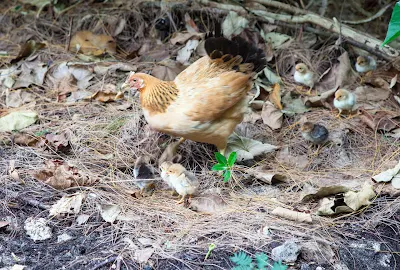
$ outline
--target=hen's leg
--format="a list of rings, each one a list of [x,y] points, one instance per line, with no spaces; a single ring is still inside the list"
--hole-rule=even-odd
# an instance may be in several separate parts
[[[185,199],[185,195],[184,194],[180,200],[175,203],[177,204],[182,204],[183,203]]]
[[[184,142],[186,140],[183,137],[179,139],[179,141],[171,143],[167,147],[164,151],[159,159],[159,165],[160,165],[165,161],[172,161],[176,155],[177,154],[177,150],[180,144]]]

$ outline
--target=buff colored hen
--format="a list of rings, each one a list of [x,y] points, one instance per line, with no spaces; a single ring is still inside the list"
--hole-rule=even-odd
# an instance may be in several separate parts
[[[178,143],[171,144],[169,151],[176,154],[177,146],[186,139],[204,143],[214,144],[223,155],[227,146],[227,140],[235,128],[242,120],[247,109],[249,100],[247,94],[252,87],[255,73],[261,71],[266,65],[265,55],[263,51],[255,47],[240,37],[235,37],[231,40],[224,38],[217,31],[215,35],[208,34],[205,41],[205,47],[207,55],[194,62],[176,77],[174,81],[164,81],[143,73],[131,73],[123,85],[122,89],[129,88],[140,93],[140,102],[146,119],[152,128],[161,132],[174,136],[181,137]]]

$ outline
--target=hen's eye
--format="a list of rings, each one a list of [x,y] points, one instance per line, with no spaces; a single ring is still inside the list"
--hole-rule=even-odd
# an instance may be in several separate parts
[[[137,79],[133,79],[133,82],[137,82]]]

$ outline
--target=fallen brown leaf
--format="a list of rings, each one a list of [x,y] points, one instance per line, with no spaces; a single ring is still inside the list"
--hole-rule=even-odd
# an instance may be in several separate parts
[[[26,43],[22,45],[18,54],[17,57],[11,60],[10,63],[11,64],[15,63],[31,55],[38,50],[39,50],[45,47],[47,45],[44,43],[37,42],[33,40],[30,40],[26,42]]]
[[[58,160],[45,160],[45,168],[38,170],[33,171],[31,174],[34,178],[47,184],[57,189],[64,189],[76,186],[86,186],[94,184],[98,180],[85,175],[84,175],[75,167],[70,166],[62,161]]]
[[[273,87],[273,91],[271,92],[269,97],[270,101],[274,104],[277,109],[282,110],[283,108],[281,102],[280,85],[277,83],[275,83]]]
[[[264,124],[268,125],[271,129],[275,130],[281,128],[282,126],[283,117],[283,113],[278,109],[270,102],[268,102],[268,101],[264,103],[261,114],[262,119]]]

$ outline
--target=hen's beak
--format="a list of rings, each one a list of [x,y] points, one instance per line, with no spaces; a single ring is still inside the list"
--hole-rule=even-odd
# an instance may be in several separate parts
[[[121,86],[121,91],[124,92],[130,90],[130,94],[134,97],[138,93],[137,89],[138,90],[137,88],[131,88],[129,84],[125,82],[125,84],[124,82]]]

